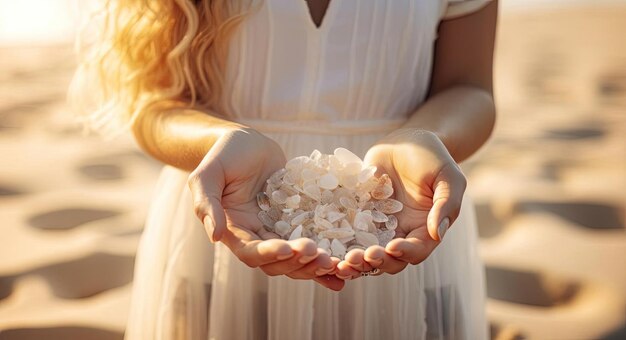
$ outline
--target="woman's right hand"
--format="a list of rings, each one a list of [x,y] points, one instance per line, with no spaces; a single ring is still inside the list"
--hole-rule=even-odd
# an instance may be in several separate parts
[[[295,279],[313,279],[328,288],[339,291],[345,282],[330,274],[335,270],[338,259],[333,259],[326,253],[318,249],[316,244],[311,240],[303,238],[291,241],[282,240],[275,234],[266,230],[257,215],[260,210],[256,200],[257,193],[263,190],[267,179],[277,170],[285,166],[286,160],[284,153],[276,142],[253,129],[243,127],[227,131],[218,139],[195,170],[190,174],[188,183],[192,192],[196,214],[203,223],[207,233],[213,242],[221,241],[245,264],[254,268],[259,267],[268,275],[286,275]]]

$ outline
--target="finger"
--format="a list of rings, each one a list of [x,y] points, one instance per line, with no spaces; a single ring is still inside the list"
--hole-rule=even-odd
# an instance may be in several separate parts
[[[291,273],[304,267],[311,262],[315,260],[318,256],[317,248],[315,242],[309,239],[302,238],[291,241],[284,241],[295,255],[287,260],[268,263],[261,266],[261,269],[268,275],[273,276]],[[315,277],[313,275],[308,278]]]
[[[335,275],[325,275],[318,277],[314,278],[314,281],[320,284],[325,287],[335,291],[340,291],[345,285],[345,281],[336,277]]]
[[[379,246],[371,246],[367,248],[364,254],[364,260],[368,262],[373,268],[379,268],[383,273],[395,274],[402,271],[406,267],[408,263],[397,259],[388,254],[383,247]]]
[[[331,260],[330,256],[322,249],[318,249],[318,253],[316,259],[310,262],[299,269],[291,272],[286,275],[294,279],[311,279],[320,276],[326,275],[334,270],[335,266]]]
[[[223,234],[222,242],[243,262],[250,267],[254,268],[276,262],[286,260],[295,256],[295,251],[294,253],[287,241],[279,239],[264,240],[260,240],[250,232],[244,229],[236,228],[227,228]]]
[[[365,272],[369,271],[373,269],[371,265],[364,260],[364,250],[360,249],[352,249],[345,257],[345,262],[357,271],[361,272]]]
[[[439,242],[432,239],[425,228],[418,228],[413,230],[404,238],[396,238],[389,242],[385,248],[386,252],[396,258],[403,261],[414,265],[422,262],[430,255]]]
[[[441,241],[448,229],[456,219],[459,214],[463,197],[466,187],[466,179],[454,163],[443,168],[435,180],[434,184],[433,205],[428,215],[427,221],[428,231],[433,240]]]
[[[337,270],[337,266],[341,261],[339,258],[331,256],[330,258],[332,263],[333,269],[332,271],[327,274],[332,275],[336,274]]]
[[[356,270],[345,261],[342,261],[337,264],[335,275],[339,278],[343,280],[348,280],[357,278],[361,276],[361,272]]]
[[[216,242],[220,240],[226,228],[226,219],[223,207],[222,208],[221,200],[225,184],[224,172],[219,162],[215,161],[203,161],[201,173],[192,172],[188,179],[188,185],[191,191],[194,204],[194,210],[199,219],[203,222],[208,235],[212,242]],[[208,215],[210,223],[206,223]]]

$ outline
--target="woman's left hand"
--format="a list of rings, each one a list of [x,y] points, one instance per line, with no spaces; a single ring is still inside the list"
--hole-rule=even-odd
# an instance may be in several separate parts
[[[464,192],[466,187],[466,180],[460,169],[438,136],[431,132],[413,129],[399,129],[385,137],[369,150],[364,159],[365,165],[373,165],[377,167],[377,176],[385,172],[390,176],[394,189],[393,197],[403,203],[403,210],[396,214],[399,222],[395,238],[384,247],[372,246],[365,250],[352,250],[337,266],[337,276],[341,278],[354,278],[377,267],[382,272],[393,274],[400,272],[409,264],[418,264],[425,260],[440,242],[447,230],[458,217]]]

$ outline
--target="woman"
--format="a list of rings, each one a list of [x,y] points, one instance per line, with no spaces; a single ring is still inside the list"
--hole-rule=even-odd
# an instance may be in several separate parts
[[[229,0],[110,1],[102,34],[76,75],[75,89],[87,90],[91,73],[101,80],[94,92],[100,108],[90,120],[101,130],[120,122],[131,128],[139,145],[150,155],[166,163],[158,183],[137,257],[131,310],[126,337],[137,339],[486,339],[483,273],[477,254],[476,227],[471,203],[463,199],[466,182],[457,164],[472,155],[489,138],[496,114],[492,97],[492,61],[497,1],[399,0],[374,1],[282,0],[233,1]],[[289,241],[275,239],[258,222],[255,196],[271,173],[285,165],[285,160],[318,149],[327,154],[339,146],[350,149],[393,179],[396,198],[404,203],[396,238],[386,246],[351,251],[343,261],[330,257],[308,239]]]

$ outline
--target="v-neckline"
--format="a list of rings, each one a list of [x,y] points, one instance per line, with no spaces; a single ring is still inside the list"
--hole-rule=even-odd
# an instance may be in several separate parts
[[[308,2],[305,0],[297,0],[300,4],[300,8],[301,8],[308,26],[312,28],[315,31],[321,32],[321,31],[325,30],[325,27],[328,26],[328,22],[331,19],[335,2],[340,0],[330,0],[327,5],[325,10],[322,16],[319,26],[317,25],[312,16],[310,8]]]

